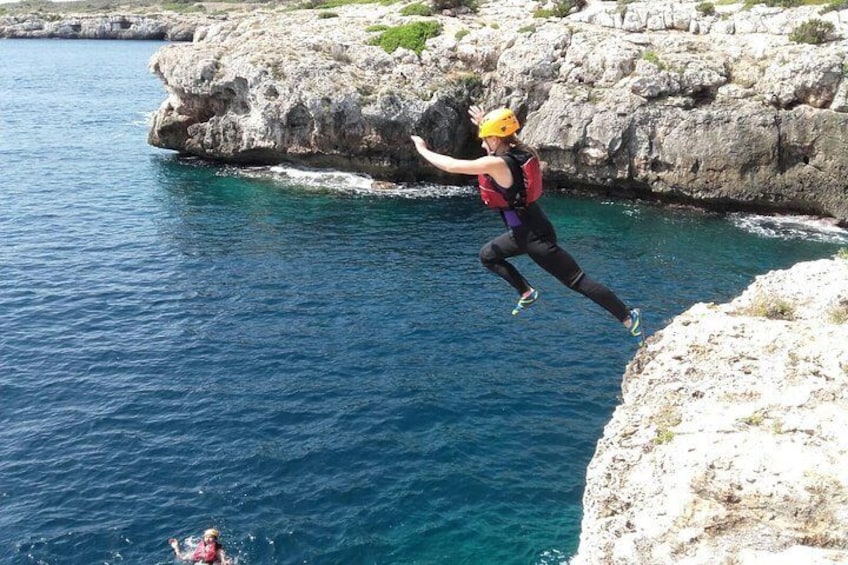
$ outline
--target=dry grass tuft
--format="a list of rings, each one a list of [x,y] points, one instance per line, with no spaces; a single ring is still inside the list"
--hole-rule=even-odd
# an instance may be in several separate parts
[[[790,321],[794,319],[795,315],[795,305],[791,302],[785,299],[775,296],[760,295],[756,296],[750,305],[746,308],[740,309],[739,314],[755,317],[762,317],[775,320],[785,320]]]

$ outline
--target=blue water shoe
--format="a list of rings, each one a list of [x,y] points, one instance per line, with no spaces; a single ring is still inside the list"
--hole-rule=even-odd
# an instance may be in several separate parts
[[[630,335],[638,339],[639,343],[643,343],[643,336],[641,316],[641,312],[639,308],[635,308],[630,310],[629,316],[631,323],[629,330]]]
[[[522,311],[537,301],[539,297],[539,293],[534,288],[527,297],[522,296],[515,307],[512,311],[512,315],[518,315]]]

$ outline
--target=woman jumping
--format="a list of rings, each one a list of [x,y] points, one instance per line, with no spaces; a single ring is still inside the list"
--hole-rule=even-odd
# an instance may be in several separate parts
[[[537,301],[540,295],[507,259],[526,253],[539,265],[568,287],[586,296],[609,312],[628,329],[631,335],[642,341],[641,315],[639,309],[627,307],[611,290],[587,276],[571,255],[557,245],[557,237],[553,226],[536,200],[541,195],[542,183],[539,157],[535,150],[520,141],[516,135],[520,125],[514,113],[506,108],[496,109],[486,114],[478,107],[472,106],[469,110],[472,122],[479,127],[478,134],[488,155],[472,160],[458,159],[431,151],[420,136],[410,136],[421,156],[437,168],[449,173],[457,174],[478,175],[481,198],[489,207],[499,210],[508,231],[487,243],[480,251],[480,259],[484,266],[507,281],[519,293],[519,300],[511,314],[516,315]]]

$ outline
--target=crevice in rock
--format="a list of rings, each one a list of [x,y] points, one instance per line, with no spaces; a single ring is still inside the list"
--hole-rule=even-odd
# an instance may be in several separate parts
[[[690,169],[691,174],[696,174],[699,172],[700,168],[700,160],[696,158],[693,164]]]
[[[716,89],[709,87],[703,87],[691,93],[690,97],[693,103],[693,107],[697,108],[711,105],[716,100]]]

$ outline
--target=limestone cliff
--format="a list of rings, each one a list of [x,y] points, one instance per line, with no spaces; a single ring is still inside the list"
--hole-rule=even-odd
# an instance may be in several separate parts
[[[462,156],[478,154],[479,146],[464,112],[469,104],[508,105],[520,113],[525,140],[538,147],[547,165],[546,179],[550,187],[583,187],[725,208],[802,212],[848,219],[848,81],[845,77],[848,26],[844,10],[821,13],[821,6],[787,9],[720,4],[715,15],[704,15],[695,2],[669,0],[628,3],[591,1],[585,10],[564,18],[533,18],[540,4],[531,0],[487,0],[476,13],[427,17],[401,15],[402,4],[348,5],[328,11],[291,10],[213,24],[199,31],[193,44],[166,46],[151,61],[151,69],[162,78],[169,95],[156,115],[149,137],[151,144],[205,157],[239,163],[294,163],[356,170],[393,180],[418,180],[438,173],[420,161],[407,137],[413,132],[423,135],[436,150]],[[440,22],[443,31],[418,55],[401,47],[390,54],[370,42],[380,33],[372,25],[395,26],[421,20]],[[821,46],[792,42],[790,33],[809,20],[829,22],[835,30]]]
[[[74,14],[39,14],[26,13],[0,16],[0,38],[33,39],[103,39],[191,41],[197,28],[204,27],[221,18],[208,18],[204,16],[184,16],[171,13],[156,13],[144,15],[138,14],[122,13],[92,14],[88,13]]]
[[[779,565],[848,563],[848,433],[848,257],[804,263],[759,277],[741,296],[727,304],[697,304],[651,338],[627,368],[623,384],[623,399],[605,430],[588,470],[580,548],[571,565],[677,565],[690,564]]]

